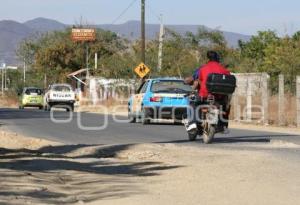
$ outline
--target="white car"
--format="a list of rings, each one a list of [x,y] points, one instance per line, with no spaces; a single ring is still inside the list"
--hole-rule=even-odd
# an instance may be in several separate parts
[[[64,108],[68,111],[74,111],[74,104],[76,100],[75,97],[75,93],[72,88],[69,84],[53,84],[51,85],[50,85],[44,97],[44,107],[46,111],[50,111],[52,107],[55,107]]]

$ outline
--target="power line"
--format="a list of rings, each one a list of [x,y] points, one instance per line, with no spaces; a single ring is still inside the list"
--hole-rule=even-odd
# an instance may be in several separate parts
[[[161,21],[161,15],[157,15],[159,14],[153,9],[153,7],[148,4],[147,8],[149,8],[149,11],[157,18],[160,23]]]
[[[134,5],[137,0],[133,0],[126,9],[124,9],[121,13],[112,23],[113,24],[115,24],[128,10]]]

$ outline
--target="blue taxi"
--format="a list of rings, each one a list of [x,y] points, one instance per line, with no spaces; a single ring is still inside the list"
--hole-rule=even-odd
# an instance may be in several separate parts
[[[134,95],[131,96],[128,102],[128,117],[130,122],[133,123],[141,120],[143,124],[148,124],[154,119],[172,119],[176,121],[181,121],[186,113],[189,105],[189,101],[186,95],[192,92],[192,88],[184,83],[184,80],[175,78],[157,78],[155,79],[149,79],[143,82]]]

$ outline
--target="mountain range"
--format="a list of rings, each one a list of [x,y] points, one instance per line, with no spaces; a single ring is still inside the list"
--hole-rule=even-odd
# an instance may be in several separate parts
[[[32,20],[21,23],[15,21],[9,20],[4,20],[0,21],[0,63],[13,64],[18,64],[19,61],[16,56],[16,50],[20,42],[25,39],[37,33],[42,33],[61,30],[71,26],[54,20],[43,18],[37,18]],[[95,25],[96,28],[101,28],[105,30],[109,30],[114,32],[121,36],[129,39],[134,40],[140,37],[140,21],[128,21],[127,23],[115,25],[111,24],[105,24]],[[236,47],[238,44],[238,40],[248,41],[252,37],[250,36],[237,33],[222,31],[226,40],[231,47]],[[204,27],[210,29],[202,25],[166,25],[166,27],[179,33],[183,35],[184,34],[189,31],[190,32],[196,33],[199,27]],[[149,39],[153,39],[157,38],[159,32],[160,26],[159,24],[146,24],[146,37]]]

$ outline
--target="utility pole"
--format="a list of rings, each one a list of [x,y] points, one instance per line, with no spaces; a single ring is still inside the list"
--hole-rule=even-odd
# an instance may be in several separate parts
[[[98,67],[98,53],[95,53],[95,71]]]
[[[87,70],[86,75],[87,80],[88,79],[90,75],[89,70],[89,50],[88,41],[86,44],[86,68]]]
[[[47,75],[45,71],[44,78],[44,88],[47,89]]]
[[[297,127],[300,127],[300,76],[297,76],[296,81],[296,100],[297,110],[296,108],[297,112],[296,110],[297,114]]]
[[[284,76],[285,75],[281,74],[279,76],[279,84],[278,101],[278,118],[279,126],[283,126],[285,122],[284,107],[285,109],[285,101],[284,84]]]
[[[160,15],[160,22],[161,20],[160,28],[159,43],[158,61],[158,70],[160,73],[162,66],[162,56],[163,48],[164,32],[163,17],[164,16]]]
[[[145,46],[146,48],[145,43],[145,0],[141,0],[141,60],[144,64],[145,62]]]
[[[7,90],[7,67],[5,67],[4,73],[5,71],[4,84],[5,82],[4,87],[5,85],[4,89]]]
[[[1,89],[2,95],[3,97],[4,91],[4,67],[2,67],[1,70],[1,77],[2,75],[1,84]]]
[[[26,60],[24,57],[24,64],[23,77],[24,86],[25,86],[26,80]]]

